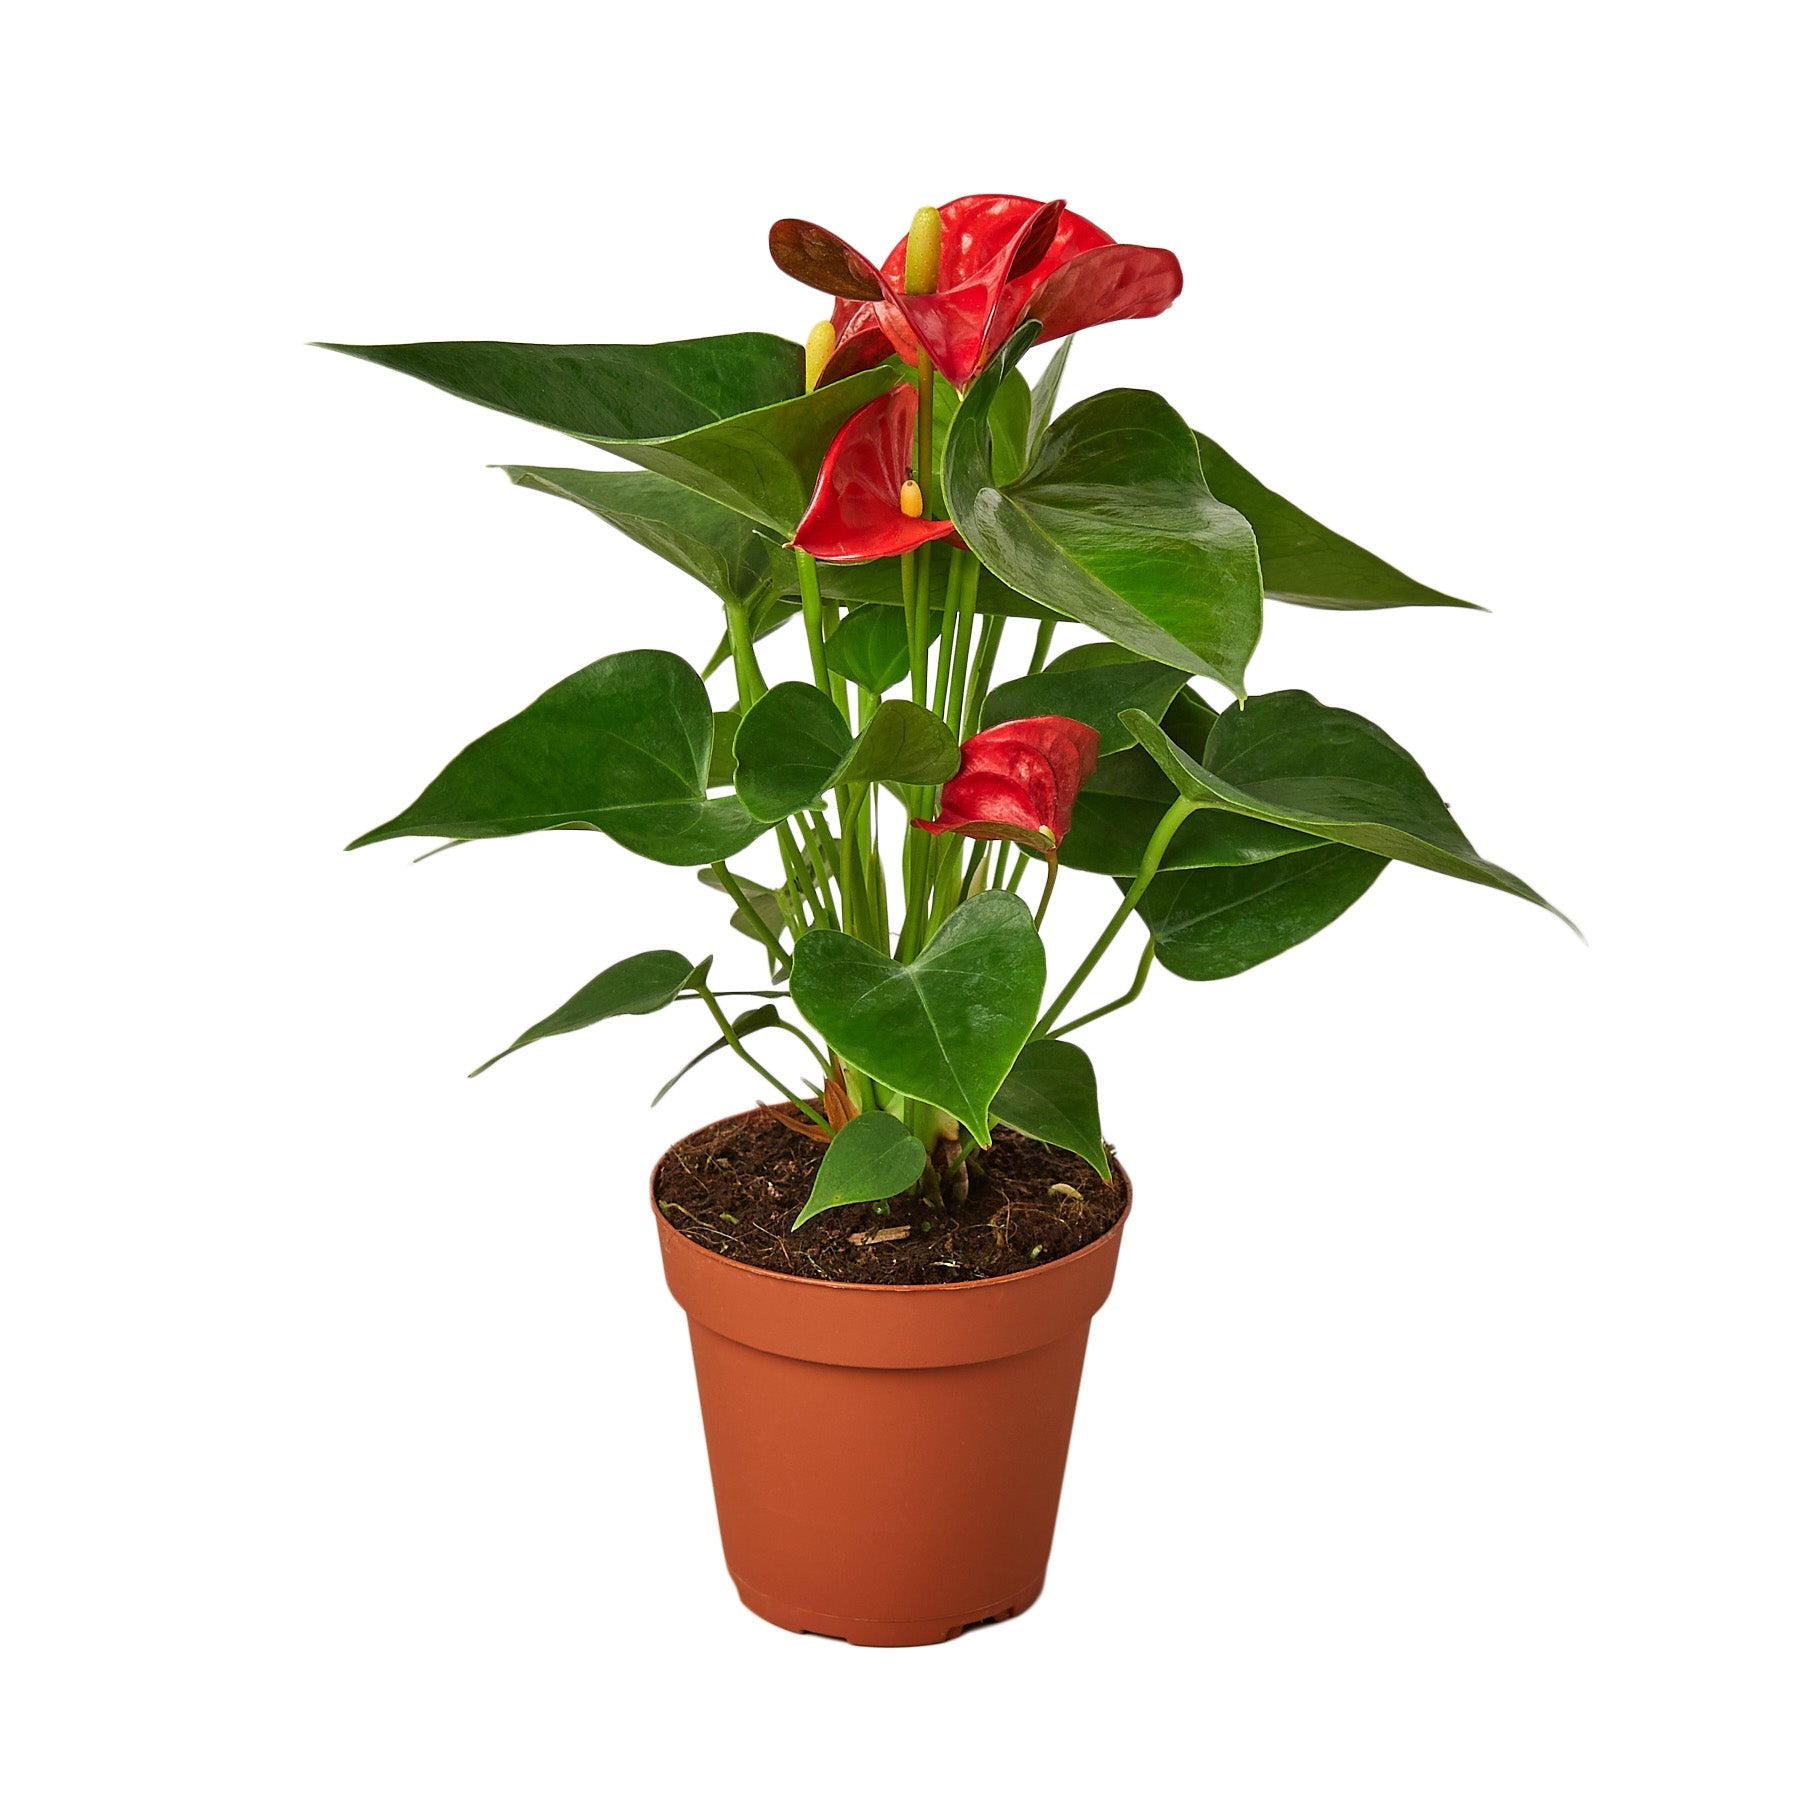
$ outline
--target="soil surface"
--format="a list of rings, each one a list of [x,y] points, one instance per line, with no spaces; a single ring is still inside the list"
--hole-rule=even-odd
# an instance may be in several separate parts
[[[654,1196],[666,1220],[691,1240],[739,1262],[804,1278],[866,1284],[918,1285],[968,1281],[1022,1272],[1078,1250],[1107,1233],[1126,1208],[1125,1184],[1116,1168],[1110,1185],[1079,1157],[996,1126],[992,1149],[972,1153],[967,1197],[935,1206],[913,1197],[835,1208],[792,1232],[823,1155],[823,1146],[791,1130],[774,1108],[706,1126],[673,1146],[658,1168]]]

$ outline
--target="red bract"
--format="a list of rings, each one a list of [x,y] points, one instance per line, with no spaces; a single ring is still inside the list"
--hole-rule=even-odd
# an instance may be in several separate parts
[[[1178,260],[1170,251],[1120,244],[1059,201],[1042,203],[1007,195],[974,195],[952,201],[939,210],[943,228],[937,293],[911,296],[904,292],[906,240],[902,239],[879,269],[835,234],[800,220],[781,220],[770,231],[771,254],[785,272],[838,298],[833,317],[838,345],[820,380],[828,382],[874,365],[895,352],[915,364],[921,344],[950,383],[962,390],[1024,318],[1040,320],[1042,342],[1094,324],[1161,313],[1180,293],[1183,281]]]
[[[928,541],[955,536],[954,523],[904,514],[900,490],[911,474],[918,405],[917,391],[904,381],[894,389],[863,407],[844,424],[825,454],[811,502],[794,535],[793,544],[823,562],[859,562],[909,551]]]
[[[1009,721],[980,733],[963,743],[959,772],[943,787],[938,817],[930,821],[915,819],[912,823],[930,833],[956,832],[973,839],[1015,841],[1052,855],[1070,827],[1075,796],[1097,765],[1100,734],[1085,723],[1054,715]]]

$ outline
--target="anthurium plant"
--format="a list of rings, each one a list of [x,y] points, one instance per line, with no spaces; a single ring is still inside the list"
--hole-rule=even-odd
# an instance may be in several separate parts
[[[1172,252],[1119,243],[1059,202],[980,194],[924,210],[880,265],[819,225],[782,219],[768,240],[778,267],[834,303],[803,345],[755,332],[643,346],[458,342],[333,347],[600,448],[636,468],[508,467],[513,482],[578,504],[692,577],[723,606],[723,636],[704,670],[656,647],[611,654],[570,675],[458,753],[409,806],[356,840],[501,838],[558,828],[596,831],[652,862],[695,870],[767,959],[766,986],[727,990],[689,950],[645,950],[610,965],[501,1053],[620,1016],[697,1002],[717,1033],[693,1061],[729,1049],[826,1150],[795,1229],[830,1207],[955,1191],[999,1123],[1108,1169],[1094,1069],[1076,1034],[1139,996],[1154,965],[1187,982],[1235,976],[1308,939],[1355,903],[1394,859],[1546,905],[1521,879],[1477,854],[1415,759],[1372,721],[1297,690],[1252,694],[1246,680],[1267,600],[1342,611],[1469,604],[1419,584],[1276,495],[1154,392],[1115,389],[1058,412],[1058,387],[1076,331],[1166,311],[1183,286]],[[1052,988],[1044,932],[1063,870],[1117,885],[1119,902],[1095,941],[1072,945]],[[1077,1011],[1100,959],[1128,928],[1143,940],[1124,992]],[[772,1047],[794,1039],[810,1075],[782,1079]],[[1052,340],[1059,346],[1028,383],[1023,358]],[[795,679],[764,673],[790,642]]]

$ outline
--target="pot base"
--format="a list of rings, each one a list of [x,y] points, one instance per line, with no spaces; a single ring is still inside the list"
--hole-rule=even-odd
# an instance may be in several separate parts
[[[1029,1608],[1042,1592],[1043,1578],[974,1616],[958,1615],[932,1619],[898,1621],[844,1617],[791,1606],[752,1587],[732,1576],[743,1605],[763,1620],[794,1632],[826,1636],[864,1647],[919,1647],[946,1642],[959,1636],[967,1629],[1011,1619]]]

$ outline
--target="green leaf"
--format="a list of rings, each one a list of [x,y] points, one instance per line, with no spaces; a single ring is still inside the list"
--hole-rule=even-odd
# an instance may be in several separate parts
[[[765,828],[733,797],[707,798],[715,722],[701,678],[681,658],[660,650],[638,650],[603,658],[557,684],[524,710],[465,748],[403,813],[352,842],[351,848],[408,835],[490,839],[572,825],[601,830],[627,848],[658,862],[680,866],[710,863],[739,852]]]
[[[1073,340],[1071,335],[1060,342],[1036,383],[1032,386],[1024,467],[1028,467],[1036,458],[1054,413],[1055,403]]]
[[[905,614],[896,606],[865,604],[854,609],[825,642],[825,659],[828,667],[855,684],[879,694],[904,679],[910,671]],[[932,616],[929,628],[932,641],[938,636],[942,625],[942,613]]]
[[[1214,495],[1248,518],[1258,542],[1267,597],[1301,605],[1334,610],[1365,610],[1417,605],[1487,610],[1425,586],[1326,527],[1257,480],[1214,441],[1198,432],[1194,433],[1206,479]]]
[[[850,415],[893,385],[891,368],[872,369],[804,395],[800,347],[766,334],[746,333],[652,345],[543,345],[488,342],[457,342],[380,346],[323,346],[415,376],[452,394],[588,441],[707,496],[788,538],[805,510],[825,450]]]
[[[850,754],[853,742],[850,729],[830,697],[815,687],[799,682],[784,682],[770,689],[750,710],[739,728],[734,746],[738,762],[737,787],[740,799],[754,817],[773,823],[811,804],[831,786],[836,774]]]
[[[1370,887],[1386,864],[1385,858],[1345,846],[1328,845],[1246,868],[1200,868],[1156,877],[1136,907],[1155,943],[1157,960],[1174,974],[1188,980],[1214,980],[1236,975],[1302,942],[1336,919]]]
[[[831,1138],[808,1200],[791,1229],[796,1230],[819,1214],[836,1207],[888,1198],[910,1189],[923,1171],[926,1158],[925,1146],[892,1114],[875,1110],[853,1117]]]
[[[733,1033],[740,1039],[781,1022],[779,1010],[774,1004],[766,1003],[741,1013],[732,1023]],[[658,1091],[651,1102],[652,1107],[656,1106],[678,1082],[702,1062],[728,1046],[729,1040],[721,1035],[684,1064]]]
[[[1095,1076],[1091,1060],[1078,1046],[1060,1039],[1036,1039],[1025,1046],[994,1099],[991,1111],[1000,1121],[1034,1139],[1076,1152],[1109,1182],[1112,1177],[1100,1127]]]
[[[840,931],[815,930],[803,935],[795,950],[789,985],[794,1001],[840,1057],[887,1086],[938,1107],[962,1122],[983,1146],[990,1142],[987,1121],[993,1098],[1031,1033],[1044,984],[1046,960],[1027,905],[1012,894],[988,891],[959,906],[915,961],[903,965]]]
[[[1478,856],[1417,762],[1381,729],[1355,713],[1324,706],[1304,691],[1289,690],[1257,697],[1221,716],[1207,737],[1202,760],[1193,759],[1144,713],[1126,713],[1125,722],[1181,793],[1196,801],[1510,893],[1557,912],[1516,875]]]
[[[856,739],[831,699],[815,687],[791,681],[777,686],[756,703],[739,728],[734,746],[738,762],[737,785],[740,798],[753,816],[771,823],[811,804],[842,781],[932,783],[948,779],[960,764],[960,750],[949,728],[925,709],[903,700],[884,700]]]
[[[953,731],[934,714],[908,700],[890,699],[880,703],[833,781],[864,782],[884,781],[906,784],[934,785],[952,778],[960,765],[960,747]]]
[[[1082,645],[1051,662],[1042,672],[1002,684],[988,695],[982,714],[983,728],[1011,720],[1056,715],[1087,723],[1099,732],[1101,754],[1127,750],[1135,741],[1117,719],[1123,708],[1138,708],[1159,720],[1188,679],[1185,671],[1143,658],[1117,645]]]
[[[1094,773],[1076,796],[1072,826],[1061,847],[1061,861],[1066,867],[1110,875],[1135,875],[1157,826],[1177,796],[1175,788],[1148,753],[1134,742],[1131,748],[1101,757]],[[1318,838],[1215,809],[1191,814],[1179,827],[1161,861],[1163,870],[1247,864],[1317,847]],[[1160,721],[1165,732],[1192,757],[1199,758],[1218,714],[1190,689],[1176,695]],[[1082,646],[1074,655],[1107,646]]]
[[[785,931],[787,924],[777,891],[747,877],[737,876],[738,884],[754,910],[778,939]],[[764,945],[765,940],[735,903],[730,922],[730,927]],[[707,866],[697,872],[702,885],[731,898],[713,869]]]
[[[516,485],[573,501],[703,584],[722,600],[750,601],[776,583],[793,584],[792,558],[743,515],[664,476],[641,471],[606,471],[501,465]]]
[[[549,1015],[525,1031],[509,1047],[471,1071],[471,1078],[523,1047],[540,1039],[574,1031],[615,1016],[651,1014],[669,1005],[684,988],[695,968],[691,960],[675,951],[661,950],[636,954],[606,969]]]
[[[1262,581],[1249,523],[1208,491],[1192,434],[1165,400],[1144,391],[1116,390],[1084,401],[1053,422],[1030,469],[1015,482],[998,482],[988,418],[1002,381],[1037,330],[1028,323],[971,387],[949,435],[942,482],[948,509],[966,542],[1008,585],[1153,660],[1220,680],[1241,696],[1245,668],[1261,629]]]
[[[1003,486],[1015,481],[1025,471],[1031,423],[1032,393],[1022,374],[1014,367],[1001,383],[990,410],[988,422],[992,437],[993,463],[996,481]]]

